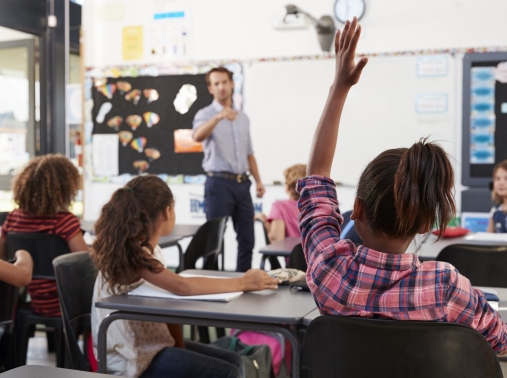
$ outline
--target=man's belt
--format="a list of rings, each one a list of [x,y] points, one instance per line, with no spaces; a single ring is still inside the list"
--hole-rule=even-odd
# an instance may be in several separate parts
[[[248,180],[249,175],[245,173],[241,174],[236,174],[228,172],[207,172],[206,175],[210,177],[219,177],[233,180],[239,183],[246,182],[244,181]]]

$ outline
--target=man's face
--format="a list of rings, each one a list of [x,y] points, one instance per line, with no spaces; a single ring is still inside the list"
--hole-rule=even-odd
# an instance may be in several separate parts
[[[232,94],[234,86],[233,81],[229,79],[228,74],[221,72],[212,72],[209,78],[210,83],[208,87],[209,91],[214,97],[214,99],[220,101],[224,101],[230,98]]]

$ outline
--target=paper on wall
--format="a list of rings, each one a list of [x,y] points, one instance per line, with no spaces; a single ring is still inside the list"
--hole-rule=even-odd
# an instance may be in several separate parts
[[[94,134],[92,137],[92,152],[93,170],[95,176],[117,176],[119,173],[119,138],[118,134]]]

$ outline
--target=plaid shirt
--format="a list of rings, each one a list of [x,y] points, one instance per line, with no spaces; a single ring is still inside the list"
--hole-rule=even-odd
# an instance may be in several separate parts
[[[434,261],[421,263],[415,254],[389,254],[376,251],[363,246],[357,247],[350,241],[340,239],[340,225],[343,220],[339,211],[334,181],[322,176],[312,176],[298,181],[297,189],[301,196],[298,204],[300,213],[300,228],[302,233],[303,247],[308,265],[307,275],[306,279],[317,304],[322,314],[332,314],[401,320],[452,322],[469,326],[482,333],[497,354],[507,349],[507,327],[498,314],[487,302],[482,292],[472,287],[470,281],[459,273],[451,264]]]

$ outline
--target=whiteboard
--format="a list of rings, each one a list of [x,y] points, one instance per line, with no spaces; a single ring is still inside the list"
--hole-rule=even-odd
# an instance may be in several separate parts
[[[340,125],[339,139],[332,172],[332,179],[347,184],[356,185],[363,169],[373,158],[386,149],[409,146],[423,137],[430,136],[430,140],[439,140],[448,153],[457,159],[460,155],[457,101],[461,101],[456,94],[461,92],[458,86],[457,75],[461,66],[461,58],[439,54],[438,58],[446,62],[447,68],[444,73],[438,72],[439,76],[418,76],[418,66],[425,57],[417,56],[391,56],[370,58],[359,83],[350,91]],[[262,179],[266,183],[283,180],[283,169],[295,163],[306,163],[312,138],[334,76],[334,59],[305,60],[262,62],[245,65],[244,109],[251,121],[251,131],[254,149]],[[438,108],[436,113],[417,113],[416,102],[420,95],[436,95],[437,99],[445,95],[447,102],[445,112]]]

